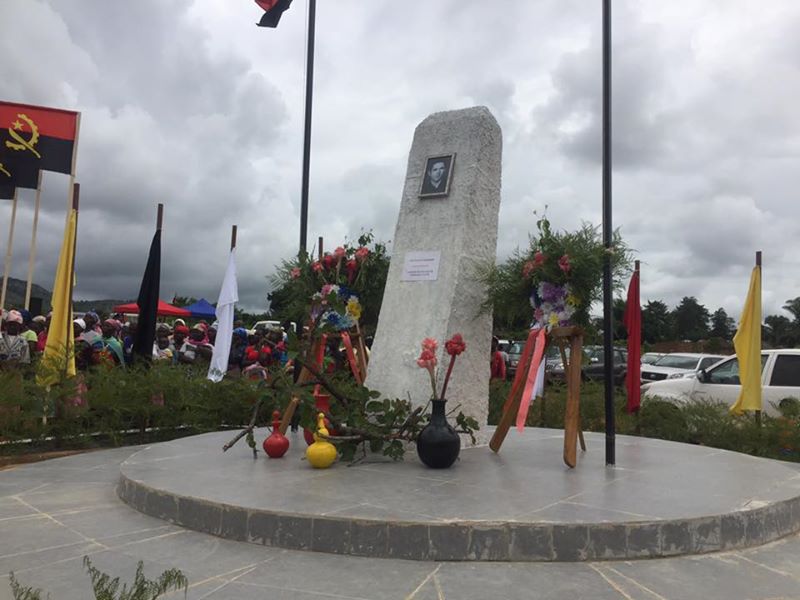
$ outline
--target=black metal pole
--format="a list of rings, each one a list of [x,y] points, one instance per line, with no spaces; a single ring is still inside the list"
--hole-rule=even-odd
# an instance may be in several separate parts
[[[313,85],[314,44],[315,38],[315,22],[316,0],[309,0],[308,25],[305,107],[304,139],[302,177],[300,231],[300,252],[304,252],[307,247],[308,196],[309,186],[312,107]]]
[[[611,258],[613,240],[612,217],[612,170],[611,125],[611,0],[603,0],[602,8],[603,34],[602,56],[603,66],[603,119],[602,154],[603,166],[602,170],[603,234],[603,241],[606,251],[603,269],[603,300],[604,362],[606,445],[606,465],[615,465],[615,418],[613,364],[613,308]]]

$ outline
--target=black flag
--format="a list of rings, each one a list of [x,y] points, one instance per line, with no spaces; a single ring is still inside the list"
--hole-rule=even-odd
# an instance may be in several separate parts
[[[254,0],[265,12],[260,21],[257,25],[261,27],[268,27],[273,28],[277,27],[283,12],[288,9],[292,1],[293,0]]]
[[[161,231],[159,228],[154,235],[151,245],[147,264],[140,288],[137,301],[139,312],[137,328],[134,339],[133,352],[141,358],[150,361],[152,357],[156,326],[160,287],[161,237]]]

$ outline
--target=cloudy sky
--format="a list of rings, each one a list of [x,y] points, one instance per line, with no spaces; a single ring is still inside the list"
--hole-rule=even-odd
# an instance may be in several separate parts
[[[303,127],[306,1],[296,0],[275,31],[254,26],[262,11],[250,0],[3,0],[0,4],[0,98],[82,111],[77,174],[82,187],[77,265],[79,298],[135,298],[155,225],[156,203],[165,203],[161,290],[166,300],[175,293],[216,299],[227,259],[231,224],[239,224],[238,266],[242,306],[263,311],[273,266],[297,252]],[[323,235],[329,248],[370,228],[385,242],[393,237],[414,126],[432,112],[478,105],[488,106],[504,130],[503,184],[498,249],[501,259],[526,241],[545,205],[555,228],[574,229],[582,220],[600,224],[601,2],[584,0],[431,0],[408,3],[385,0],[321,0],[318,4],[311,174],[309,241]],[[794,0],[617,0],[614,4],[614,222],[642,262],[642,301],[660,299],[672,307],[685,295],[694,295],[712,311],[721,306],[738,318],[756,249],[764,252],[764,314],[779,313],[785,300],[800,295],[800,213],[796,198],[800,185],[800,4]],[[62,235],[68,183],[65,175],[45,175],[35,281],[50,289]],[[13,276],[26,278],[34,192],[21,196],[14,247]],[[5,250],[10,203],[0,205],[0,242]]]

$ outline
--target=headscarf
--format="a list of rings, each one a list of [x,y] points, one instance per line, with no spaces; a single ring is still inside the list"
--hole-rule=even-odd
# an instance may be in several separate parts
[[[176,325],[174,328],[173,333],[181,333],[187,336],[188,336],[189,332],[189,328],[185,325]]]
[[[73,321],[73,323],[78,325],[81,329],[85,331],[86,327],[86,323],[85,322],[82,318],[78,318]]]
[[[9,310],[6,317],[6,322],[15,322],[21,325],[23,324],[23,317],[20,311],[14,310]]]

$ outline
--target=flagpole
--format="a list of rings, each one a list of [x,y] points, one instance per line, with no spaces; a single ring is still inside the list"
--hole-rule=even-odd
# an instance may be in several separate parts
[[[611,256],[613,240],[612,217],[612,193],[611,100],[611,0],[602,0],[602,62],[603,66],[602,111],[602,186],[603,242],[606,251],[603,268],[603,298],[604,314],[603,319],[604,341],[605,427],[605,443],[606,465],[615,465],[615,422],[613,366],[613,309]]]
[[[31,246],[29,257],[28,273],[25,298],[25,309],[30,310],[30,301],[36,252],[36,242],[40,205],[42,181],[43,173],[41,168],[38,173],[38,179],[36,191],[34,215],[32,231]]]
[[[2,283],[2,289],[0,292],[0,312],[5,311],[5,302],[7,289],[7,285],[11,264],[13,248],[13,239],[17,207],[19,188],[15,187],[12,203],[12,210],[7,243],[7,249],[4,262],[4,273]]]
[[[71,204],[70,211],[75,210],[75,228],[73,240],[72,259],[68,282],[68,317],[66,320],[66,338],[65,357],[65,380],[67,376],[70,353],[70,342],[72,341],[74,346],[73,333],[72,313],[75,275],[75,268],[77,245],[77,233],[79,206],[80,183],[73,183],[71,189]]]
[[[761,298],[761,294],[763,286],[762,267],[762,251],[756,251],[755,262],[756,266],[759,271],[759,285],[760,287],[758,291],[759,298]],[[762,422],[762,417],[761,410],[755,410],[755,420],[756,424],[760,427]],[[760,329],[761,321],[761,315],[758,315],[758,323]]]
[[[233,225],[232,227],[231,236],[231,242],[230,247],[231,251],[235,249],[237,240],[237,225]]]
[[[309,190],[310,155],[312,110],[313,81],[316,0],[309,0],[308,27],[305,106],[304,138],[301,195],[300,240],[299,252],[305,252],[307,245],[308,198]]]

